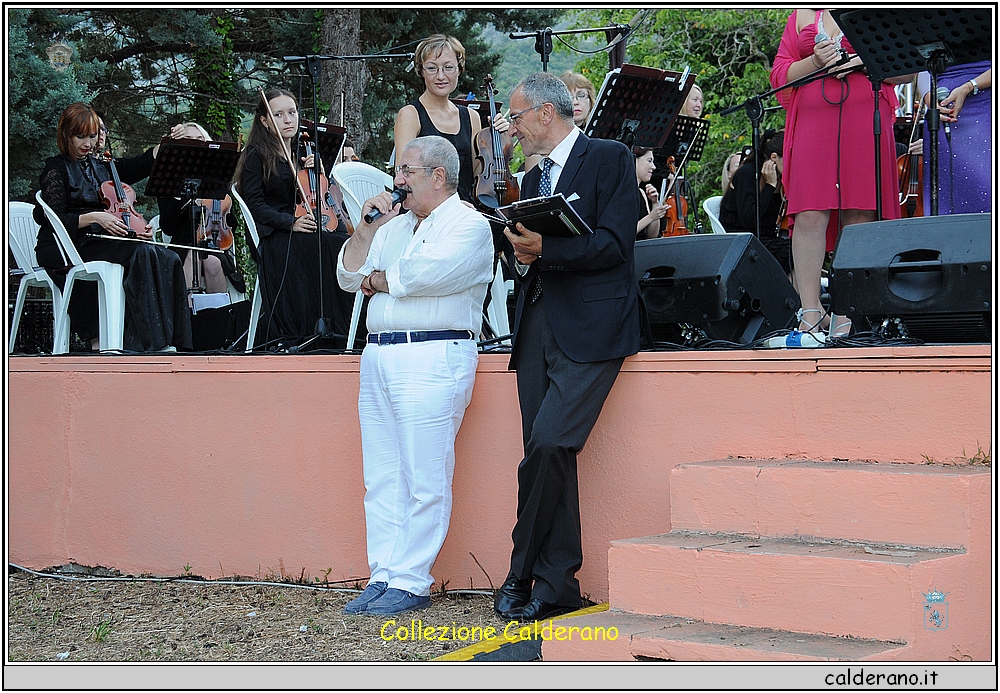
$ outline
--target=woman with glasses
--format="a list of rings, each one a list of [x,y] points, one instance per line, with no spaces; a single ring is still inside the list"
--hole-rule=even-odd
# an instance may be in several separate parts
[[[559,77],[569,89],[572,99],[574,113],[573,118],[575,125],[582,130],[596,102],[596,92],[591,82],[583,75],[570,71],[566,71]]]
[[[354,296],[339,289],[336,276],[337,255],[349,236],[343,223],[332,232],[323,230],[317,240],[317,224],[311,213],[296,214],[298,183],[288,161],[289,155],[296,164],[296,173],[312,167],[313,157],[298,157],[299,115],[294,97],[284,89],[270,89],[265,94],[266,102],[258,100],[251,129],[235,173],[238,190],[250,211],[259,236],[259,246],[255,248],[251,238],[246,239],[258,268],[262,306],[256,334],[256,344],[278,349],[293,347],[316,334],[317,320],[324,317],[328,330],[346,340]],[[339,223],[335,216],[330,226]]]
[[[459,77],[465,69],[465,50],[459,39],[441,34],[435,34],[418,43],[415,53],[414,62],[417,73],[423,80],[425,88],[421,95],[397,113],[394,129],[395,152],[401,153],[409,142],[419,136],[438,135],[450,141],[458,151],[460,163],[458,192],[461,200],[474,203],[475,180],[474,161],[476,154],[474,143],[482,121],[466,107],[453,104],[448,97],[457,89]],[[509,125],[498,113],[494,126],[500,132],[506,131]]]

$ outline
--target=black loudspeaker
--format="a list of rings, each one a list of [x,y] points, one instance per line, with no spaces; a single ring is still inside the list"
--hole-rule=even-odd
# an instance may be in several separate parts
[[[210,351],[228,347],[247,332],[249,324],[250,301],[240,301],[233,304],[216,308],[209,308],[200,310],[191,316],[192,336],[193,347],[194,351]]]
[[[836,314],[865,319],[875,328],[886,319],[898,319],[905,329],[905,335],[930,342],[991,342],[991,223],[989,214],[960,214],[873,222],[846,226],[842,231],[834,253],[830,283],[832,310]]]
[[[752,233],[733,233],[729,234],[700,234],[637,241],[635,245],[635,264],[640,296],[655,341],[678,341],[679,325],[693,325],[702,329],[709,338],[746,344],[777,330],[791,327],[800,304],[798,296],[778,262]]]

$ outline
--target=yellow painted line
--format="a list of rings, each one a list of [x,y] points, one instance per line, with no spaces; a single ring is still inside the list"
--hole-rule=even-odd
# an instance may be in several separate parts
[[[509,637],[503,635],[501,630],[501,635],[491,640],[484,640],[433,659],[430,661],[468,661],[478,654],[491,652],[499,649],[504,645],[518,642],[523,639],[517,636]],[[609,610],[609,603],[603,603],[551,618],[546,620],[557,620],[593,614]]]

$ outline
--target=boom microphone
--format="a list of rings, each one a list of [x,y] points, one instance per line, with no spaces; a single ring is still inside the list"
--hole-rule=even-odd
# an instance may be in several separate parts
[[[407,195],[407,190],[396,188],[392,191],[391,204],[392,208],[404,201]],[[379,209],[372,209],[369,213],[365,214],[363,219],[365,223],[370,224],[382,216],[384,215]]]

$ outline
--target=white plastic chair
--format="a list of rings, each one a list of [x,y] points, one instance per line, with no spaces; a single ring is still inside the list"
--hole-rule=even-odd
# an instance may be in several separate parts
[[[360,224],[362,207],[365,201],[393,187],[393,177],[368,164],[361,162],[344,162],[335,166],[332,171],[333,176],[343,193],[344,203],[352,222],[356,226]],[[364,300],[363,293],[359,291],[356,295],[346,345],[349,351],[353,349],[357,333]]]
[[[727,233],[719,219],[720,207],[722,196],[713,196],[704,200],[702,204],[704,210],[710,221],[714,233]]]
[[[334,167],[332,173],[337,183],[345,193],[345,206],[348,205],[346,192],[349,191],[357,204],[357,221],[352,217],[352,222],[356,225],[360,223],[360,215],[361,207],[365,201],[393,187],[393,178],[388,174],[368,164],[361,162],[343,162]],[[352,214],[349,209],[348,214]]]
[[[502,267],[498,266],[493,280],[490,285],[491,300],[486,312],[487,320],[494,333],[498,337],[510,334],[510,327],[507,302],[509,292],[513,287],[513,280],[504,280]],[[511,340],[507,339],[505,343],[509,344]]]
[[[260,288],[259,272],[256,280],[250,312],[250,319],[247,340],[247,352],[252,352],[258,322],[262,307],[262,299]],[[254,220],[247,205],[237,191],[235,182],[231,187],[232,196],[239,206],[255,247],[259,249],[259,237]]]
[[[55,323],[53,354],[68,353],[70,324],[68,309],[74,285],[77,280],[96,281],[98,285],[99,311],[99,341],[101,350],[121,350],[123,346],[125,301],[125,294],[123,286],[124,266],[115,263],[99,260],[84,262],[59,217],[44,201],[39,190],[36,199],[55,232],[55,237],[63,259],[69,267],[64,284],[63,293]]]
[[[19,323],[24,307],[28,287],[46,287],[51,291],[53,306],[53,337],[56,333],[55,323],[60,315],[60,304],[62,300],[62,293],[43,268],[38,267],[34,251],[39,227],[33,217],[34,204],[16,201],[9,203],[8,222],[8,233],[9,245],[18,268],[24,273],[20,282],[10,329],[8,353],[13,353]]]

